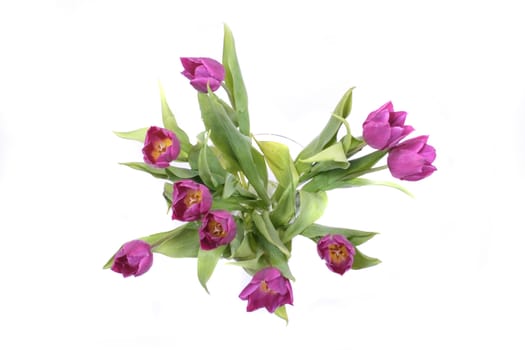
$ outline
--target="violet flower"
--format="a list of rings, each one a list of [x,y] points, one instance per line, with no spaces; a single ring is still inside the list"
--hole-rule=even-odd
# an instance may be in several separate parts
[[[202,250],[211,250],[223,245],[230,243],[235,238],[236,232],[236,224],[232,215],[228,211],[220,210],[215,211],[211,211],[204,215],[202,219],[202,224],[199,230],[200,245]]]
[[[406,126],[404,125],[407,113],[402,111],[398,112],[394,111],[393,106],[391,102],[388,102],[376,110],[370,113],[363,124],[363,138],[366,143],[373,148],[381,150],[393,147],[402,139],[415,129],[411,126]]]
[[[220,86],[225,77],[225,70],[222,64],[215,60],[210,58],[184,57],[180,58],[185,71],[180,73],[190,80],[190,84],[198,91],[204,93],[208,93],[208,83],[211,90],[216,91]]]
[[[418,181],[431,175],[437,168],[431,164],[436,158],[435,148],[427,144],[428,136],[419,136],[412,139],[407,140],[399,144],[390,151],[387,158],[387,165],[393,177],[403,180],[412,181]]]
[[[251,281],[243,290],[239,295],[240,299],[248,301],[247,307],[247,311],[250,312],[260,308],[265,307],[268,311],[272,313],[279,307],[285,304],[293,305],[293,295],[290,281],[281,274],[280,270],[274,267],[267,267],[257,272],[253,277]]]
[[[180,152],[180,142],[174,133],[170,130],[154,126],[151,126],[147,131],[144,143],[144,146],[142,150],[145,163],[146,163],[158,168],[165,168],[169,166],[169,163],[177,158]]]
[[[182,221],[192,221],[200,219],[202,215],[206,214],[210,210],[212,203],[212,195],[207,187],[192,180],[181,180],[174,183],[173,187],[172,206],[172,219],[176,219]]]
[[[128,277],[132,275],[136,277],[141,275],[148,271],[152,265],[153,261],[153,255],[149,244],[141,240],[133,240],[124,244],[115,255],[111,270],[112,270],[123,275],[123,277]]]
[[[338,234],[327,234],[317,242],[317,250],[320,257],[325,260],[328,268],[332,271],[341,275],[342,275],[352,267],[356,251],[353,245],[345,236]]]

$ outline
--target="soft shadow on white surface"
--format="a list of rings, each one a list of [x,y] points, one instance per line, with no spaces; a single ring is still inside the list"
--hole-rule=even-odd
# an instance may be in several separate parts
[[[3,278],[0,302],[1,348],[134,349],[212,348],[223,349],[265,349],[270,346],[345,349],[449,349],[488,348],[522,349],[525,343],[519,333],[525,320],[522,252],[524,229],[522,214],[524,168],[525,58],[520,45],[525,28],[515,1],[486,1],[473,6],[468,2],[441,1],[431,5],[404,1],[371,3],[354,1],[236,3],[232,1],[201,1],[198,5],[165,1],[9,1],[0,3],[0,196]],[[305,145],[318,131],[347,87],[356,86],[350,123],[356,135],[368,113],[391,99],[396,109],[408,111],[407,123],[416,127],[414,135],[430,134],[429,143],[437,148],[437,172],[423,182],[403,184],[415,194],[415,200],[388,188],[360,188],[330,193],[330,205],[322,223],[382,232],[362,248],[365,253],[383,260],[380,266],[339,276],[328,272],[309,241],[299,239],[294,247],[293,260],[295,305],[289,308],[289,325],[262,310],[248,314],[238,295],[249,278],[234,266],[221,263],[209,284],[211,295],[206,294],[197,281],[194,260],[175,260],[156,255],[152,269],[142,277],[126,279],[101,267],[120,245],[127,240],[174,227],[161,197],[162,182],[121,166],[117,162],[140,160],[140,144],[118,139],[113,133],[161,123],[157,82],[161,81],[180,124],[192,136],[201,130],[196,94],[181,74],[180,56],[222,56],[222,23],[231,27],[249,94],[253,132],[284,134]],[[388,180],[388,172],[377,176]]]

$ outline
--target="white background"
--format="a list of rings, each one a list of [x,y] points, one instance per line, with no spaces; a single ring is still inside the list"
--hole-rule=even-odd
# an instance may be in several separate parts
[[[265,349],[272,348],[387,349],[525,349],[523,330],[525,322],[523,236],[525,79],[524,23],[519,1],[266,1],[262,2],[202,1],[0,1],[0,321],[0,349]],[[127,240],[174,227],[161,196],[163,182],[117,164],[124,161],[140,161],[140,144],[117,138],[112,132],[161,124],[157,81],[163,82],[171,106],[180,123],[192,136],[201,130],[196,94],[181,73],[180,56],[222,57],[223,22],[232,28],[249,97],[253,133],[282,133],[305,145],[322,127],[343,92],[356,85],[350,123],[356,135],[368,113],[391,99],[396,109],[408,111],[407,123],[417,128],[413,136],[426,134],[437,151],[437,172],[424,181],[403,184],[415,194],[415,200],[389,188],[348,189],[330,193],[330,205],[321,223],[382,232],[361,248],[365,253],[383,260],[381,265],[341,276],[328,272],[309,241],[297,239],[291,264],[295,277],[295,305],[289,308],[289,325],[264,310],[248,313],[238,295],[249,279],[239,268],[221,263],[209,284],[210,296],[197,283],[195,260],[175,260],[156,255],[152,269],[142,277],[125,279],[101,266]],[[388,171],[377,177],[390,181]]]

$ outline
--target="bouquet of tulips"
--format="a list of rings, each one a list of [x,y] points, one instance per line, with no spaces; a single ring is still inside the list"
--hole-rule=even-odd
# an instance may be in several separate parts
[[[123,164],[164,180],[162,193],[174,220],[178,222],[175,228],[135,239],[123,244],[104,266],[126,277],[143,275],[152,267],[154,252],[175,258],[196,257],[197,277],[204,290],[220,258],[240,267],[252,276],[252,280],[239,294],[240,299],[247,301],[247,311],[264,308],[287,321],[286,304],[293,305],[292,284],[294,277],[288,263],[292,253],[293,239],[298,236],[306,237],[314,243],[319,256],[330,271],[342,275],[352,269],[360,269],[379,264],[379,260],[363,254],[358,247],[377,233],[346,228],[325,226],[315,222],[323,215],[327,202],[327,190],[369,185],[385,185],[408,192],[396,182],[366,179],[366,174],[388,169],[393,178],[416,182],[434,173],[435,148],[427,144],[428,135],[402,140],[415,129],[405,124],[406,112],[395,111],[392,103],[388,102],[370,113],[364,122],[361,136],[354,136],[346,119],[351,112],[353,87],[345,92],[318,135],[293,158],[287,145],[279,142],[260,140],[251,133],[247,94],[237,56],[232,31],[225,25],[222,63],[211,58],[181,57],[182,73],[196,90],[204,129],[193,142],[177,122],[169,107],[161,86],[162,125],[115,133],[120,137],[141,142],[143,162],[131,162]],[[221,99],[214,91],[223,88],[228,101]],[[385,156],[387,164],[377,165]],[[369,153],[359,154],[368,147]]]

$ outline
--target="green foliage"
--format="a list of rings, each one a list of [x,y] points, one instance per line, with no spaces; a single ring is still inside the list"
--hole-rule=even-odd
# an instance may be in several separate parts
[[[209,293],[209,291],[206,284],[212,275],[214,270],[226,247],[227,246],[220,246],[215,249],[211,250],[204,250],[200,249],[198,253],[197,258],[198,277],[199,281],[205,290]]]
[[[352,94],[354,87],[348,89],[339,102],[329,120],[319,135],[310,142],[299,154],[296,160],[296,166],[299,173],[300,174],[307,170],[309,166],[304,160],[309,158],[317,154],[327,147],[334,143],[338,132],[340,128],[343,124],[343,120],[350,114],[352,105]]]
[[[250,136],[250,124],[248,110],[248,101],[247,94],[237,56],[233,35],[230,29],[227,25],[224,25],[224,33],[223,54],[222,63],[225,69],[225,83],[229,98],[233,108],[236,112],[239,129],[242,134],[246,136]]]

